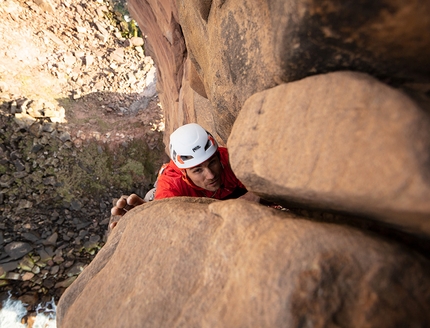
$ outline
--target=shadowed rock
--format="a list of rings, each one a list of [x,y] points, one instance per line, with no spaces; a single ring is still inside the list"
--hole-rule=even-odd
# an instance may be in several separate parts
[[[349,227],[307,221],[282,211],[274,210],[241,200],[219,201],[184,198],[175,198],[158,201],[136,208],[125,215],[113,232],[105,247],[99,252],[96,258],[63,295],[58,306],[58,322],[61,327],[179,327],[254,327],[351,326],[368,327],[425,325],[430,319],[426,306],[430,301],[430,261],[399,245]]]

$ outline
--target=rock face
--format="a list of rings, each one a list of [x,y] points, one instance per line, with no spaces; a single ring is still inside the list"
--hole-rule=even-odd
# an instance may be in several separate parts
[[[120,222],[96,258],[64,293],[58,308],[58,322],[63,327],[173,326],[210,327],[328,327],[427,326],[430,321],[430,263],[425,248],[419,248],[420,254],[400,242],[369,231],[366,227],[374,222],[406,234],[419,243],[423,240],[430,246],[430,52],[430,20],[430,3],[414,0],[407,3],[387,0],[346,2],[332,1],[217,1],[129,0],[130,11],[148,38],[146,47],[156,63],[159,98],[165,111],[165,144],[173,130],[184,123],[197,122],[215,134],[222,144],[228,144],[233,169],[249,190],[289,208],[286,213],[239,200],[221,202],[184,198],[156,201],[129,212]],[[340,222],[329,217],[340,212],[361,222],[360,229],[321,221]],[[316,209],[322,212],[319,219],[312,220],[297,213]]]
[[[228,142],[233,170],[248,187],[267,198],[286,203],[299,203],[321,208],[340,210],[376,216],[417,234],[423,233],[430,237],[430,169],[428,165],[430,144],[430,116],[406,95],[362,73],[340,72],[310,77],[296,82],[281,85],[254,95],[248,99],[240,113]]]
[[[375,327],[390,326],[425,326],[430,319],[426,306],[430,301],[430,270],[429,261],[395,243],[382,240],[352,228],[324,223],[311,222],[285,212],[270,209],[241,200],[223,202],[188,198],[177,198],[158,201],[137,208],[124,216],[104,247],[90,265],[63,295],[58,308],[58,323],[63,328],[80,326],[93,327],[228,327],[251,326],[256,327],[343,326]]]
[[[137,21],[141,29],[147,36],[147,51],[158,59],[156,64],[159,70],[157,73],[157,85],[159,98],[164,108],[168,108],[167,113],[176,112],[179,104],[179,96],[183,74],[183,69],[186,53],[186,48],[185,43],[178,20],[178,15],[176,6],[174,1],[161,0],[153,2],[149,1],[129,2],[129,10],[131,14]],[[169,115],[167,115],[166,122],[170,121]]]
[[[130,0],[129,4],[130,10],[148,36],[159,72],[161,101],[166,111],[167,133],[187,122],[192,98],[178,97],[179,93],[193,95],[187,90],[190,86],[197,94],[210,99],[216,131],[225,143],[235,119],[246,100],[253,94],[280,84],[297,80],[312,75],[341,70],[349,70],[367,72],[390,83],[402,84],[411,83],[422,90],[429,91],[430,59],[430,34],[421,32],[430,30],[430,4],[417,0],[408,2],[380,0],[371,2],[361,1],[350,3],[307,1],[246,1],[235,2],[194,0],[190,2],[178,2],[177,9],[173,0]],[[180,84],[184,71],[184,61],[191,61],[194,73],[189,85]]]
[[[170,85],[166,88],[159,84],[160,92],[170,99],[161,99],[165,111],[166,123],[165,144],[174,128],[189,122],[198,122],[216,135],[223,145],[227,142],[234,123],[237,127],[230,139],[231,157],[238,175],[251,190],[279,202],[296,203],[303,207],[309,206],[376,217],[408,231],[429,236],[429,179],[428,164],[429,154],[430,71],[430,35],[420,32],[429,28],[430,5],[415,1],[405,3],[380,0],[369,4],[362,1],[350,3],[303,1],[217,2],[196,0],[191,3],[153,0],[146,1],[132,0],[129,5],[137,20],[147,32],[161,79]],[[345,73],[343,78],[325,74],[336,71],[359,71],[379,79]],[[275,86],[282,86],[289,90],[296,86],[294,94],[285,95]],[[265,126],[248,132],[256,120]],[[270,164],[266,155],[274,145],[277,151],[270,151]],[[271,98],[269,105],[257,103]],[[265,115],[255,112],[264,107]],[[263,91],[272,95],[256,96]],[[255,157],[245,161],[251,152]],[[154,20],[148,13],[158,14]],[[278,106],[275,114],[271,106]],[[305,116],[312,111],[312,118]],[[258,165],[260,172],[253,172]],[[176,84],[176,92],[170,89]]]

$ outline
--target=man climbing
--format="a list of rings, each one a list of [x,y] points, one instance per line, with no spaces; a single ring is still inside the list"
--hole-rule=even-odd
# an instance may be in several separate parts
[[[160,199],[179,196],[205,197],[223,200],[235,198],[241,198],[257,202],[261,201],[258,196],[248,191],[242,183],[235,176],[230,166],[227,148],[219,147],[213,136],[198,124],[192,123],[180,127],[171,134],[170,139],[169,150],[171,161],[161,169],[156,184],[155,199]],[[132,208],[147,202],[135,194],[128,196],[122,196],[111,210],[112,215],[123,215]]]

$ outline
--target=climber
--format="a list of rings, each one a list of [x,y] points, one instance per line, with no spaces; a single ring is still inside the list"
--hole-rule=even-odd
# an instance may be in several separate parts
[[[192,123],[180,127],[171,134],[169,149],[171,161],[160,169],[155,190],[150,191],[144,199],[135,194],[121,197],[111,211],[112,215],[123,215],[130,209],[146,202],[155,191],[155,199],[160,199],[178,196],[205,197],[221,200],[240,198],[256,202],[260,201],[259,197],[246,189],[244,185],[237,179],[230,166],[227,148],[219,147],[213,136],[198,124]]]

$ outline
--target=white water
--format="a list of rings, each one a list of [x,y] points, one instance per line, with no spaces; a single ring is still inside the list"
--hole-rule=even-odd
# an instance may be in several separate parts
[[[22,324],[21,320],[27,313],[25,306],[22,302],[17,300],[13,300],[9,297],[7,300],[3,301],[3,306],[0,312],[0,328],[28,328],[27,324]],[[56,328],[56,306],[54,300],[47,303],[46,307],[42,307],[39,305],[36,309],[36,318],[32,328]]]

